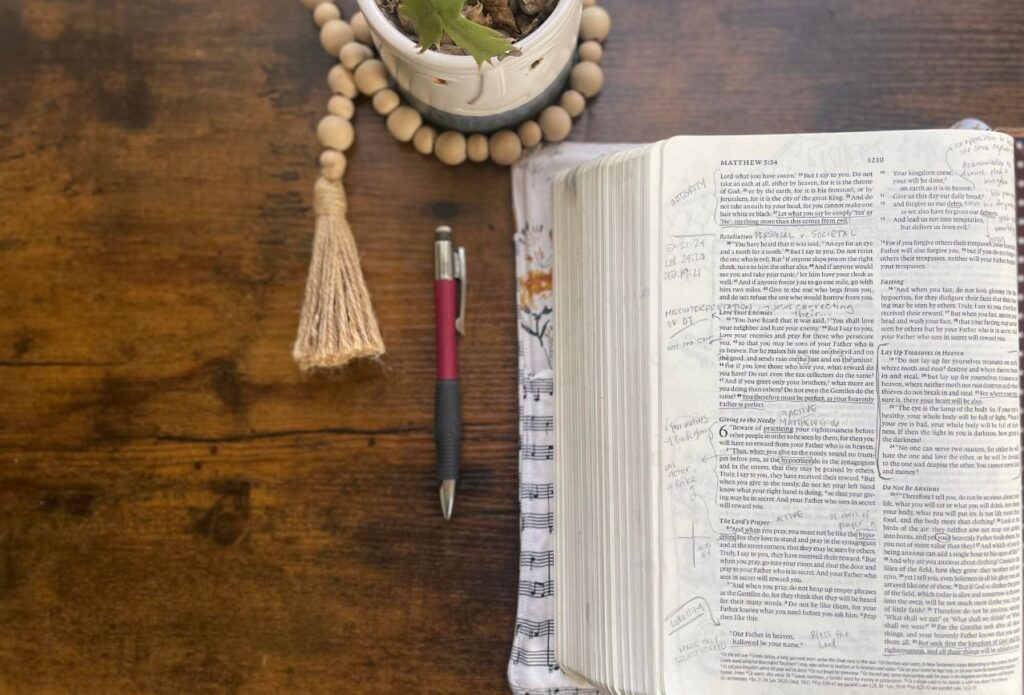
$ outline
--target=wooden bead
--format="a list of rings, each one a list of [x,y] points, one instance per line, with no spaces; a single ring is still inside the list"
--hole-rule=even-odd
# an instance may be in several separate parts
[[[490,152],[492,160],[497,164],[503,166],[509,166],[518,160],[522,152],[522,143],[519,136],[514,132],[510,130],[501,130],[492,135],[490,141]]]
[[[594,5],[593,6],[585,7],[582,14],[579,36],[583,41],[594,40],[601,42],[608,36],[611,28],[611,19],[607,11],[598,6]]]
[[[317,136],[324,147],[341,151],[349,150],[354,140],[354,130],[350,121],[335,115],[328,115],[321,119],[317,126]]]
[[[521,124],[518,129],[518,135],[523,146],[528,148],[533,147],[541,142],[543,134],[539,125],[536,121],[530,120]]]
[[[321,175],[325,178],[332,181],[339,181],[343,176],[347,168],[347,158],[343,153],[332,149],[327,149],[322,152],[319,159],[321,170]]]
[[[361,63],[355,70],[354,75],[355,82],[357,87],[361,93],[367,96],[371,96],[382,89],[388,88],[388,74],[383,62],[378,59],[370,59]]]
[[[429,155],[433,154],[437,133],[435,129],[428,125],[423,125],[415,133],[412,141],[414,149],[421,154],[425,155]]]
[[[372,46],[372,35],[367,20],[362,12],[357,12],[349,20],[350,25],[355,35],[356,40],[368,46]]]
[[[339,53],[339,60],[348,70],[354,70],[364,61],[372,57],[374,52],[367,46],[357,41],[352,41],[342,47]]]
[[[340,95],[334,95],[329,100],[327,106],[328,113],[338,116],[347,120],[351,120],[353,118],[355,111],[354,103],[351,98]]]
[[[409,142],[422,124],[422,118],[418,112],[413,108],[406,105],[402,105],[392,111],[387,118],[386,125],[388,132],[397,140],[401,142]]]
[[[603,47],[598,41],[590,40],[580,44],[578,51],[578,56],[580,61],[587,61],[595,63],[599,63],[603,56]]]
[[[372,96],[372,104],[375,111],[382,116],[386,116],[393,112],[401,104],[399,95],[393,89],[383,89]]]
[[[603,72],[598,64],[591,62],[582,62],[574,66],[570,75],[570,84],[573,89],[579,92],[586,98],[591,98],[597,95],[603,87]]]
[[[469,160],[478,163],[484,162],[488,159],[489,153],[488,140],[487,136],[480,134],[472,134],[467,140],[467,156]]]
[[[348,23],[341,19],[334,19],[325,23],[321,28],[320,37],[321,43],[325,51],[333,57],[337,57],[342,47],[354,40],[354,34]]]
[[[572,118],[578,117],[585,110],[586,101],[583,95],[574,89],[570,89],[563,93],[560,100],[560,106],[567,111]]]
[[[313,10],[321,4],[331,1],[329,0],[301,0],[302,5],[309,10]]]
[[[322,27],[330,20],[340,19],[341,16],[338,7],[331,2],[323,2],[316,6],[313,12],[313,19],[317,26]]]
[[[328,83],[332,91],[342,95],[350,99],[354,99],[358,94],[358,90],[351,72],[341,65],[336,63],[328,72]]]
[[[548,106],[541,114],[538,121],[546,141],[552,143],[557,143],[565,140],[568,136],[572,127],[572,120],[568,112],[563,108],[559,106]]]
[[[467,142],[464,135],[456,131],[447,131],[442,133],[437,137],[434,148],[436,157],[442,162],[451,166],[456,166],[463,163],[467,156]]]

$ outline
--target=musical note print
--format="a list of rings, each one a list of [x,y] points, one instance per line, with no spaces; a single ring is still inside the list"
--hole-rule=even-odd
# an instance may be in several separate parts
[[[523,596],[527,596],[535,598],[542,598],[552,596],[554,592],[554,579],[544,581],[521,581],[519,587],[519,595]]]
[[[538,378],[536,379],[528,379],[522,381],[523,401],[532,396],[535,402],[540,400],[541,395],[553,396],[553,378]]]
[[[553,444],[546,445],[528,444],[524,443],[521,449],[522,457],[528,460],[543,461],[552,461],[554,457],[554,448]]]
[[[553,619],[549,619],[541,621],[534,621],[524,619],[517,621],[516,628],[517,633],[530,637],[538,637],[552,635],[554,628],[554,623]]]
[[[554,488],[553,483],[548,483],[538,484],[524,484],[520,485],[520,499],[547,500],[552,499],[554,495]]]

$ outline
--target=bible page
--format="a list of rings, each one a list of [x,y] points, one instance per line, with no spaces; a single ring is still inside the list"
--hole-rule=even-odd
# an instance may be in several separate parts
[[[658,313],[661,512],[661,634],[665,692],[675,694],[1001,693],[1021,693],[1021,506],[1017,294],[1012,139],[1001,134],[948,130],[849,134],[673,138],[663,149]]]

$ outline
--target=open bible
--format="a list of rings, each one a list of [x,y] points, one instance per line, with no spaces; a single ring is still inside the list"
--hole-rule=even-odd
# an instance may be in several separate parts
[[[1013,138],[989,131],[925,131],[730,137],[681,137],[613,153],[563,172],[554,184],[555,447],[555,654],[561,667],[608,692],[647,694],[1021,693],[1021,478],[1016,227],[1018,215]]]

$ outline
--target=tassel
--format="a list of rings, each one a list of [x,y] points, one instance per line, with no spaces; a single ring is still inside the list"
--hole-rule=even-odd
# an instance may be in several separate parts
[[[360,265],[358,253],[346,216],[347,202],[340,175],[345,167],[343,157],[340,170],[336,166],[329,175],[326,167],[314,188],[315,235],[305,294],[293,355],[301,370],[341,367],[355,358],[378,357],[384,353],[384,347]]]

